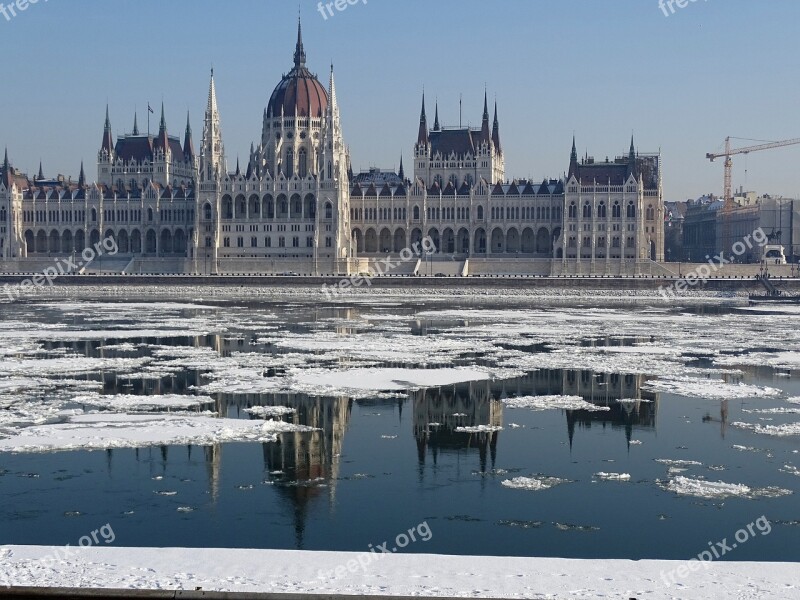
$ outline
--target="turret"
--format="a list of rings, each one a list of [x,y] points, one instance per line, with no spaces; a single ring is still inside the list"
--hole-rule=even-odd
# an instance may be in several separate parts
[[[207,106],[205,114],[201,154],[201,180],[210,181],[227,171],[224,162],[224,149],[221,131],[221,121],[218,109],[213,67],[212,67],[208,95]]]
[[[488,98],[486,91],[485,92],[484,105],[482,121],[481,138],[481,142],[489,143],[491,141],[491,137],[489,121]]]
[[[502,148],[500,140],[498,113],[497,104],[495,101],[494,113],[494,117],[492,133],[492,139],[495,149],[498,154],[502,154]]]
[[[113,152],[113,146],[114,146],[109,113],[109,109],[107,104],[106,109],[106,113],[105,120],[103,137],[101,147],[101,152],[105,152],[110,156]]]
[[[423,92],[422,105],[418,137],[417,144],[421,146],[428,144],[429,138],[425,106],[425,96]]]
[[[7,188],[11,188],[11,169],[9,160],[8,155],[7,147],[6,146],[4,159],[3,163],[2,180],[4,184]]]
[[[183,147],[184,159],[188,162],[193,160],[195,156],[195,152],[193,146],[192,132],[190,122],[190,116],[187,110],[187,119],[184,143]]]
[[[570,158],[570,164],[569,166],[568,177],[577,176],[578,168],[578,157],[576,147],[576,140],[573,134],[572,148]]]
[[[154,147],[160,149],[165,152],[169,149],[169,145],[167,127],[165,116],[164,104],[162,100],[159,130],[158,135],[154,142]]]

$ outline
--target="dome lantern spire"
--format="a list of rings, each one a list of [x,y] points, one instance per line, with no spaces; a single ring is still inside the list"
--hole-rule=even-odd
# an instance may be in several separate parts
[[[296,68],[300,68],[305,67],[306,59],[306,54],[304,48],[302,37],[302,27],[301,22],[298,16],[298,34],[296,48],[294,55],[294,62]]]

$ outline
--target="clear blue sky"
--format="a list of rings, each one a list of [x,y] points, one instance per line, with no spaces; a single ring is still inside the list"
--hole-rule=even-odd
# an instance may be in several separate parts
[[[330,61],[334,62],[346,141],[350,145],[354,169],[396,166],[402,151],[408,166],[417,130],[421,91],[425,86],[431,117],[437,95],[443,124],[458,125],[459,93],[463,93],[464,123],[480,124],[484,84],[498,101],[508,177],[558,177],[567,169],[573,130],[580,150],[600,159],[626,152],[632,130],[641,151],[663,150],[666,196],[670,201],[722,190],[722,164],[705,161],[705,153],[720,148],[725,135],[768,140],[800,137],[800,39],[797,33],[800,5],[796,0],[697,0],[666,18],[655,0],[367,0],[323,20],[314,0],[301,0],[308,65],[326,85]],[[260,137],[262,112],[275,85],[292,64],[298,3],[290,0],[47,0],[41,0],[8,22],[0,14],[0,51],[4,57],[0,90],[0,145],[8,145],[15,166],[34,173],[41,157],[47,174],[76,174],[83,158],[93,179],[107,101],[115,135],[132,129],[134,108],[138,107],[140,127],[145,128],[147,102],[157,110],[164,99],[170,133],[182,135],[187,109],[191,111],[196,146],[200,140],[210,65],[215,67],[229,167],[233,169],[238,154],[245,162],[250,143]],[[800,145],[736,159],[733,183],[767,193],[800,196]]]

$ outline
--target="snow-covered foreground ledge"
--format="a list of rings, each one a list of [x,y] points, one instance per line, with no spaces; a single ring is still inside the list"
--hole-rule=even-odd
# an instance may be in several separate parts
[[[587,560],[397,554],[386,554],[362,568],[357,562],[360,555],[353,553],[223,549],[161,549],[100,547],[71,549],[66,557],[64,547],[0,546],[0,585],[115,589],[194,590],[229,592],[451,597],[519,598],[604,598],[649,600],[702,599],[800,598],[800,569],[797,564],[716,562],[692,571],[685,562],[663,561]]]

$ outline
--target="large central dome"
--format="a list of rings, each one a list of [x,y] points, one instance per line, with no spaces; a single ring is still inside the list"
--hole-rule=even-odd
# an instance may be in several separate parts
[[[298,39],[294,59],[294,67],[281,81],[275,89],[272,94],[267,107],[267,114],[269,118],[284,116],[291,117],[303,117],[320,118],[324,116],[328,105],[328,95],[326,89],[310,71],[305,67],[306,57],[303,45],[301,28],[298,24]]]

